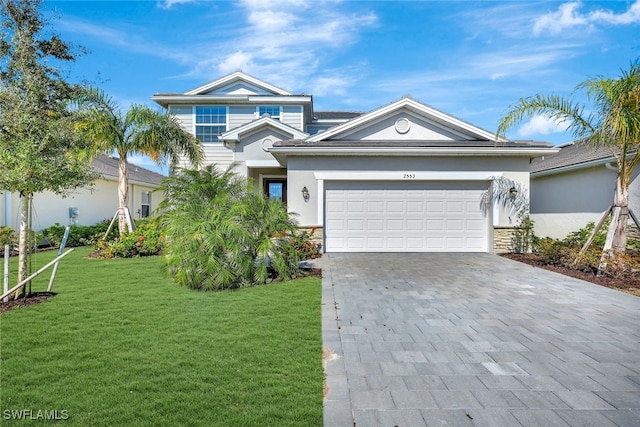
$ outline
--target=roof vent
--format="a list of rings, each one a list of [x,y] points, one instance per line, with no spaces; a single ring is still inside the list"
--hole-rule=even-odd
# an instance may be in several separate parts
[[[411,125],[410,121],[407,118],[403,117],[398,119],[395,123],[395,128],[398,133],[402,134],[406,134],[410,129]]]
[[[265,151],[269,151],[269,149],[273,147],[274,141],[270,138],[265,138],[262,142],[262,149]]]

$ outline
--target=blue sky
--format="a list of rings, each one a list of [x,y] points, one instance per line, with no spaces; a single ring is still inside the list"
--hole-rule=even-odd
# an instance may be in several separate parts
[[[68,69],[70,80],[85,79],[104,90],[125,108],[132,103],[156,105],[149,100],[155,92],[185,92],[238,69],[294,93],[313,94],[315,110],[339,110],[370,111],[410,94],[414,99],[493,132],[503,111],[520,98],[538,93],[568,95],[580,81],[597,76],[614,77],[640,55],[640,1],[535,1],[399,1],[247,0],[238,2],[177,0],[153,1],[48,1],[44,2],[48,12],[56,12],[51,21],[54,30],[65,40],[82,46],[89,51]],[[543,118],[535,118],[510,132],[509,138],[549,141],[558,144],[572,140],[562,127]],[[148,159],[133,157],[132,162],[149,167]]]

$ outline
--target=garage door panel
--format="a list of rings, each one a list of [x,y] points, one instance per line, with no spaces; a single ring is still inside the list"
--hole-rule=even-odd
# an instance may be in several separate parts
[[[486,251],[488,247],[488,221],[480,210],[480,198],[489,183],[471,182],[422,182],[418,181],[378,182],[330,182],[325,182],[325,249],[330,252],[355,251],[389,252],[394,251],[416,252],[425,251]]]
[[[370,232],[378,232],[376,231],[382,232],[385,230],[384,225],[385,224],[384,219],[368,219],[366,222],[366,230]]]
[[[367,201],[366,204],[367,208],[366,208],[368,213],[384,213],[385,209],[385,205],[383,200],[376,200],[372,201]]]

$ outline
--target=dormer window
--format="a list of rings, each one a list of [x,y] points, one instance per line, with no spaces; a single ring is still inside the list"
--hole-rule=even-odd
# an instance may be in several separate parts
[[[281,107],[277,106],[259,106],[258,109],[258,117],[262,117],[265,114],[269,114],[272,119],[276,120],[280,120],[281,112]]]
[[[227,107],[223,106],[197,106],[195,109],[195,136],[203,143],[219,143],[220,141],[219,136],[227,130]]]

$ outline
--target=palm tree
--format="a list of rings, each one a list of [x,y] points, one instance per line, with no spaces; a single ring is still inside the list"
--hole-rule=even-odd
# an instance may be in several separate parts
[[[167,272],[178,285],[200,290],[218,290],[268,283],[271,270],[281,279],[289,279],[299,271],[299,259],[288,239],[297,229],[296,223],[280,200],[268,199],[248,183],[246,179],[231,172],[221,172],[211,164],[199,170],[185,170],[162,181],[166,197],[161,205],[163,224],[166,230],[167,246],[164,258],[164,265]]]
[[[565,98],[554,95],[538,95],[521,99],[510,107],[500,120],[497,132],[497,137],[504,137],[506,131],[534,115],[541,115],[567,125],[570,133],[581,143],[590,144],[596,147],[609,147],[617,163],[617,175],[611,222],[603,256],[613,256],[617,253],[625,251],[627,239],[626,230],[629,214],[629,187],[634,169],[640,160],[640,62],[637,60],[630,65],[629,70],[622,70],[620,76],[614,79],[599,77],[586,80],[576,87],[574,94],[584,94],[589,104],[581,103],[573,98]]]
[[[128,155],[133,154],[148,155],[157,165],[176,165],[181,155],[185,157],[196,167],[200,165],[203,155],[202,147],[196,138],[182,129],[177,119],[169,112],[160,112],[143,105],[134,104],[125,112],[109,97],[99,90],[93,89],[84,94],[80,102],[80,107],[83,112],[83,119],[78,126],[86,138],[93,143],[92,155],[99,153],[111,154],[116,151],[118,158],[119,177],[118,190],[118,222],[120,234],[127,230],[126,210],[128,195]]]

